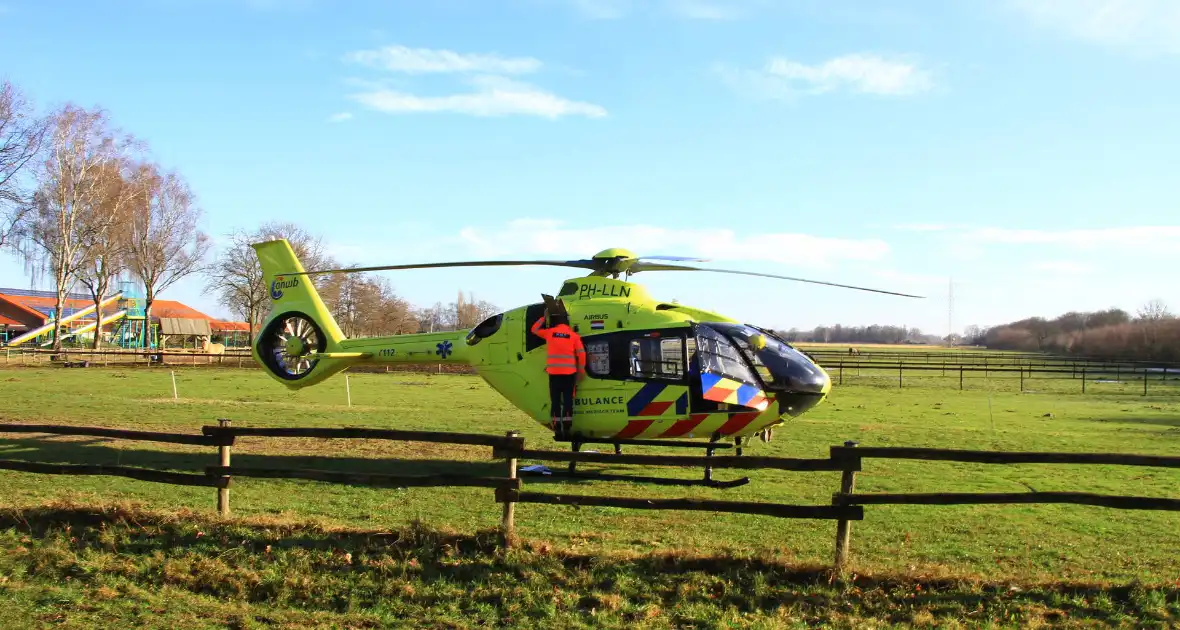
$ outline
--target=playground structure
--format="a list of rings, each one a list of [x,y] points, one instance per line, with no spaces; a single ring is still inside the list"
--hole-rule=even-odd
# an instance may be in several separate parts
[[[191,345],[200,352],[215,342],[227,347],[249,346],[248,326],[243,322],[220,321],[179,302],[155,299],[150,322],[146,314],[146,299],[142,288],[132,281],[119,281],[110,295],[101,301],[102,321],[98,323],[93,299],[88,294],[68,293],[63,307],[61,340],[64,346],[90,346],[96,334],[101,335],[103,345],[126,350],[155,350],[161,348],[169,331],[162,331],[161,327],[164,322],[176,329],[176,322],[193,324],[186,327],[208,330],[204,337],[198,337],[193,345],[182,339],[179,347],[186,348]],[[54,344],[54,294],[50,292],[15,289],[0,289],[0,345],[12,348],[44,348]]]
[[[107,343],[126,349],[156,348],[158,325],[145,329],[145,301],[142,291],[137,290],[133,282],[119,282],[119,289],[100,303],[104,311],[101,322],[97,321],[95,304],[78,309],[77,303],[87,296],[71,295],[67,297],[67,308],[63,309],[62,326],[62,341],[85,342],[96,334],[103,334],[104,328],[111,326]],[[30,342],[42,347],[53,345],[54,312],[48,311],[46,324],[6,340],[9,347],[15,347]],[[20,296],[25,298],[42,297],[34,292],[21,292],[31,294]],[[106,314],[108,308],[113,312]]]

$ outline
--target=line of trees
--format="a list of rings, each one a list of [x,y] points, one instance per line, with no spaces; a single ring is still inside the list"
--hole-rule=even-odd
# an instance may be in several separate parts
[[[66,297],[78,284],[84,285],[95,301],[97,322],[102,318],[101,301],[117,276],[128,275],[140,281],[145,289],[145,309],[149,318],[156,295],[200,269],[209,247],[209,239],[198,227],[201,213],[184,178],[153,161],[143,143],[114,126],[103,109],[89,109],[68,103],[45,114],[38,113],[23,92],[6,80],[0,84],[0,245],[18,254],[33,277],[51,277],[55,292],[53,349],[61,349],[62,318]],[[98,347],[102,336],[95,334],[94,347]]]
[[[1118,359],[1180,362],[1180,319],[1175,316],[1164,301],[1156,299],[1146,303],[1133,315],[1121,309],[1114,308],[1092,312],[1070,312],[1053,319],[1035,317],[988,328],[969,327],[965,336],[967,343],[1005,350],[1038,351],[1114,360]]]
[[[38,113],[23,92],[6,80],[0,84],[0,247],[19,255],[32,278],[49,277],[55,289],[54,350],[62,346],[62,317],[67,295],[81,284],[94,300],[97,321],[102,322],[102,301],[119,277],[137,280],[145,289],[145,314],[150,322],[152,305],[160,293],[187,277],[200,274],[219,303],[249,324],[251,337],[271,306],[260,265],[250,243],[286,237],[307,269],[344,268],[328,254],[323,239],[291,223],[268,223],[252,231],[237,230],[228,235],[226,246],[212,253],[212,241],[201,227],[202,212],[185,178],[153,161],[144,143],[114,126],[105,111],[66,104],[44,114]],[[496,306],[460,292],[455,302],[418,308],[398,296],[388,281],[363,273],[316,275],[315,284],[346,335],[350,337],[468,329],[497,311]],[[98,349],[102,335],[94,334],[93,346]]]
[[[858,326],[845,326],[837,324],[832,326],[820,326],[808,331],[801,331],[795,327],[779,334],[789,342],[804,342],[882,344],[934,344],[943,343],[944,339],[936,335],[924,334],[920,329],[902,326],[880,325]]]

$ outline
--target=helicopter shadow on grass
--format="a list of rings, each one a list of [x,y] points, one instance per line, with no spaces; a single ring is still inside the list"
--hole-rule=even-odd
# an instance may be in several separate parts
[[[105,465],[197,473],[203,473],[206,467],[218,465],[217,452],[210,447],[206,453],[118,447],[110,446],[116,441],[104,438],[64,439],[55,436],[0,439],[0,459],[44,463]],[[312,469],[332,472],[416,476],[441,474],[477,477],[505,477],[507,472],[505,460],[461,460],[299,455],[256,454],[235,451],[232,455],[232,466],[277,469]],[[592,478],[594,472],[613,472],[616,468],[599,464],[585,471],[592,475],[570,477],[565,474],[566,467],[549,466],[554,475],[519,474],[525,485],[557,483],[572,484],[609,480]],[[342,483],[360,487],[371,487],[364,484]],[[529,463],[522,461],[521,467]]]

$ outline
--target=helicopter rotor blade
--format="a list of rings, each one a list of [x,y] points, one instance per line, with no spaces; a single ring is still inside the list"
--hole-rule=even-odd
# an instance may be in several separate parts
[[[639,261],[648,260],[655,260],[679,262],[709,262],[709,259],[696,257],[670,256],[640,256]]]
[[[865,287],[823,281],[780,275],[736,270],[703,268],[681,265],[636,262],[630,269],[633,274],[642,271],[700,271],[781,279],[865,291],[913,298],[924,299],[925,296],[921,296]]]
[[[352,273],[390,270],[490,266],[524,266],[533,265],[571,267],[597,270],[601,265],[593,260],[552,261],[536,260],[494,260],[492,261],[466,261],[431,263],[425,263],[360,267],[306,271],[297,273],[293,272],[285,275],[315,275],[335,273]]]

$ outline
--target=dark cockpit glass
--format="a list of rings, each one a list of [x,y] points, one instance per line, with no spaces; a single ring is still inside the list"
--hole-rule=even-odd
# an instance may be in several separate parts
[[[775,392],[806,394],[822,394],[828,383],[828,375],[805,355],[777,337],[753,327],[739,324],[710,322],[699,326],[700,330],[710,330],[715,334],[719,332],[734,343],[747,363],[753,367],[767,390]]]

